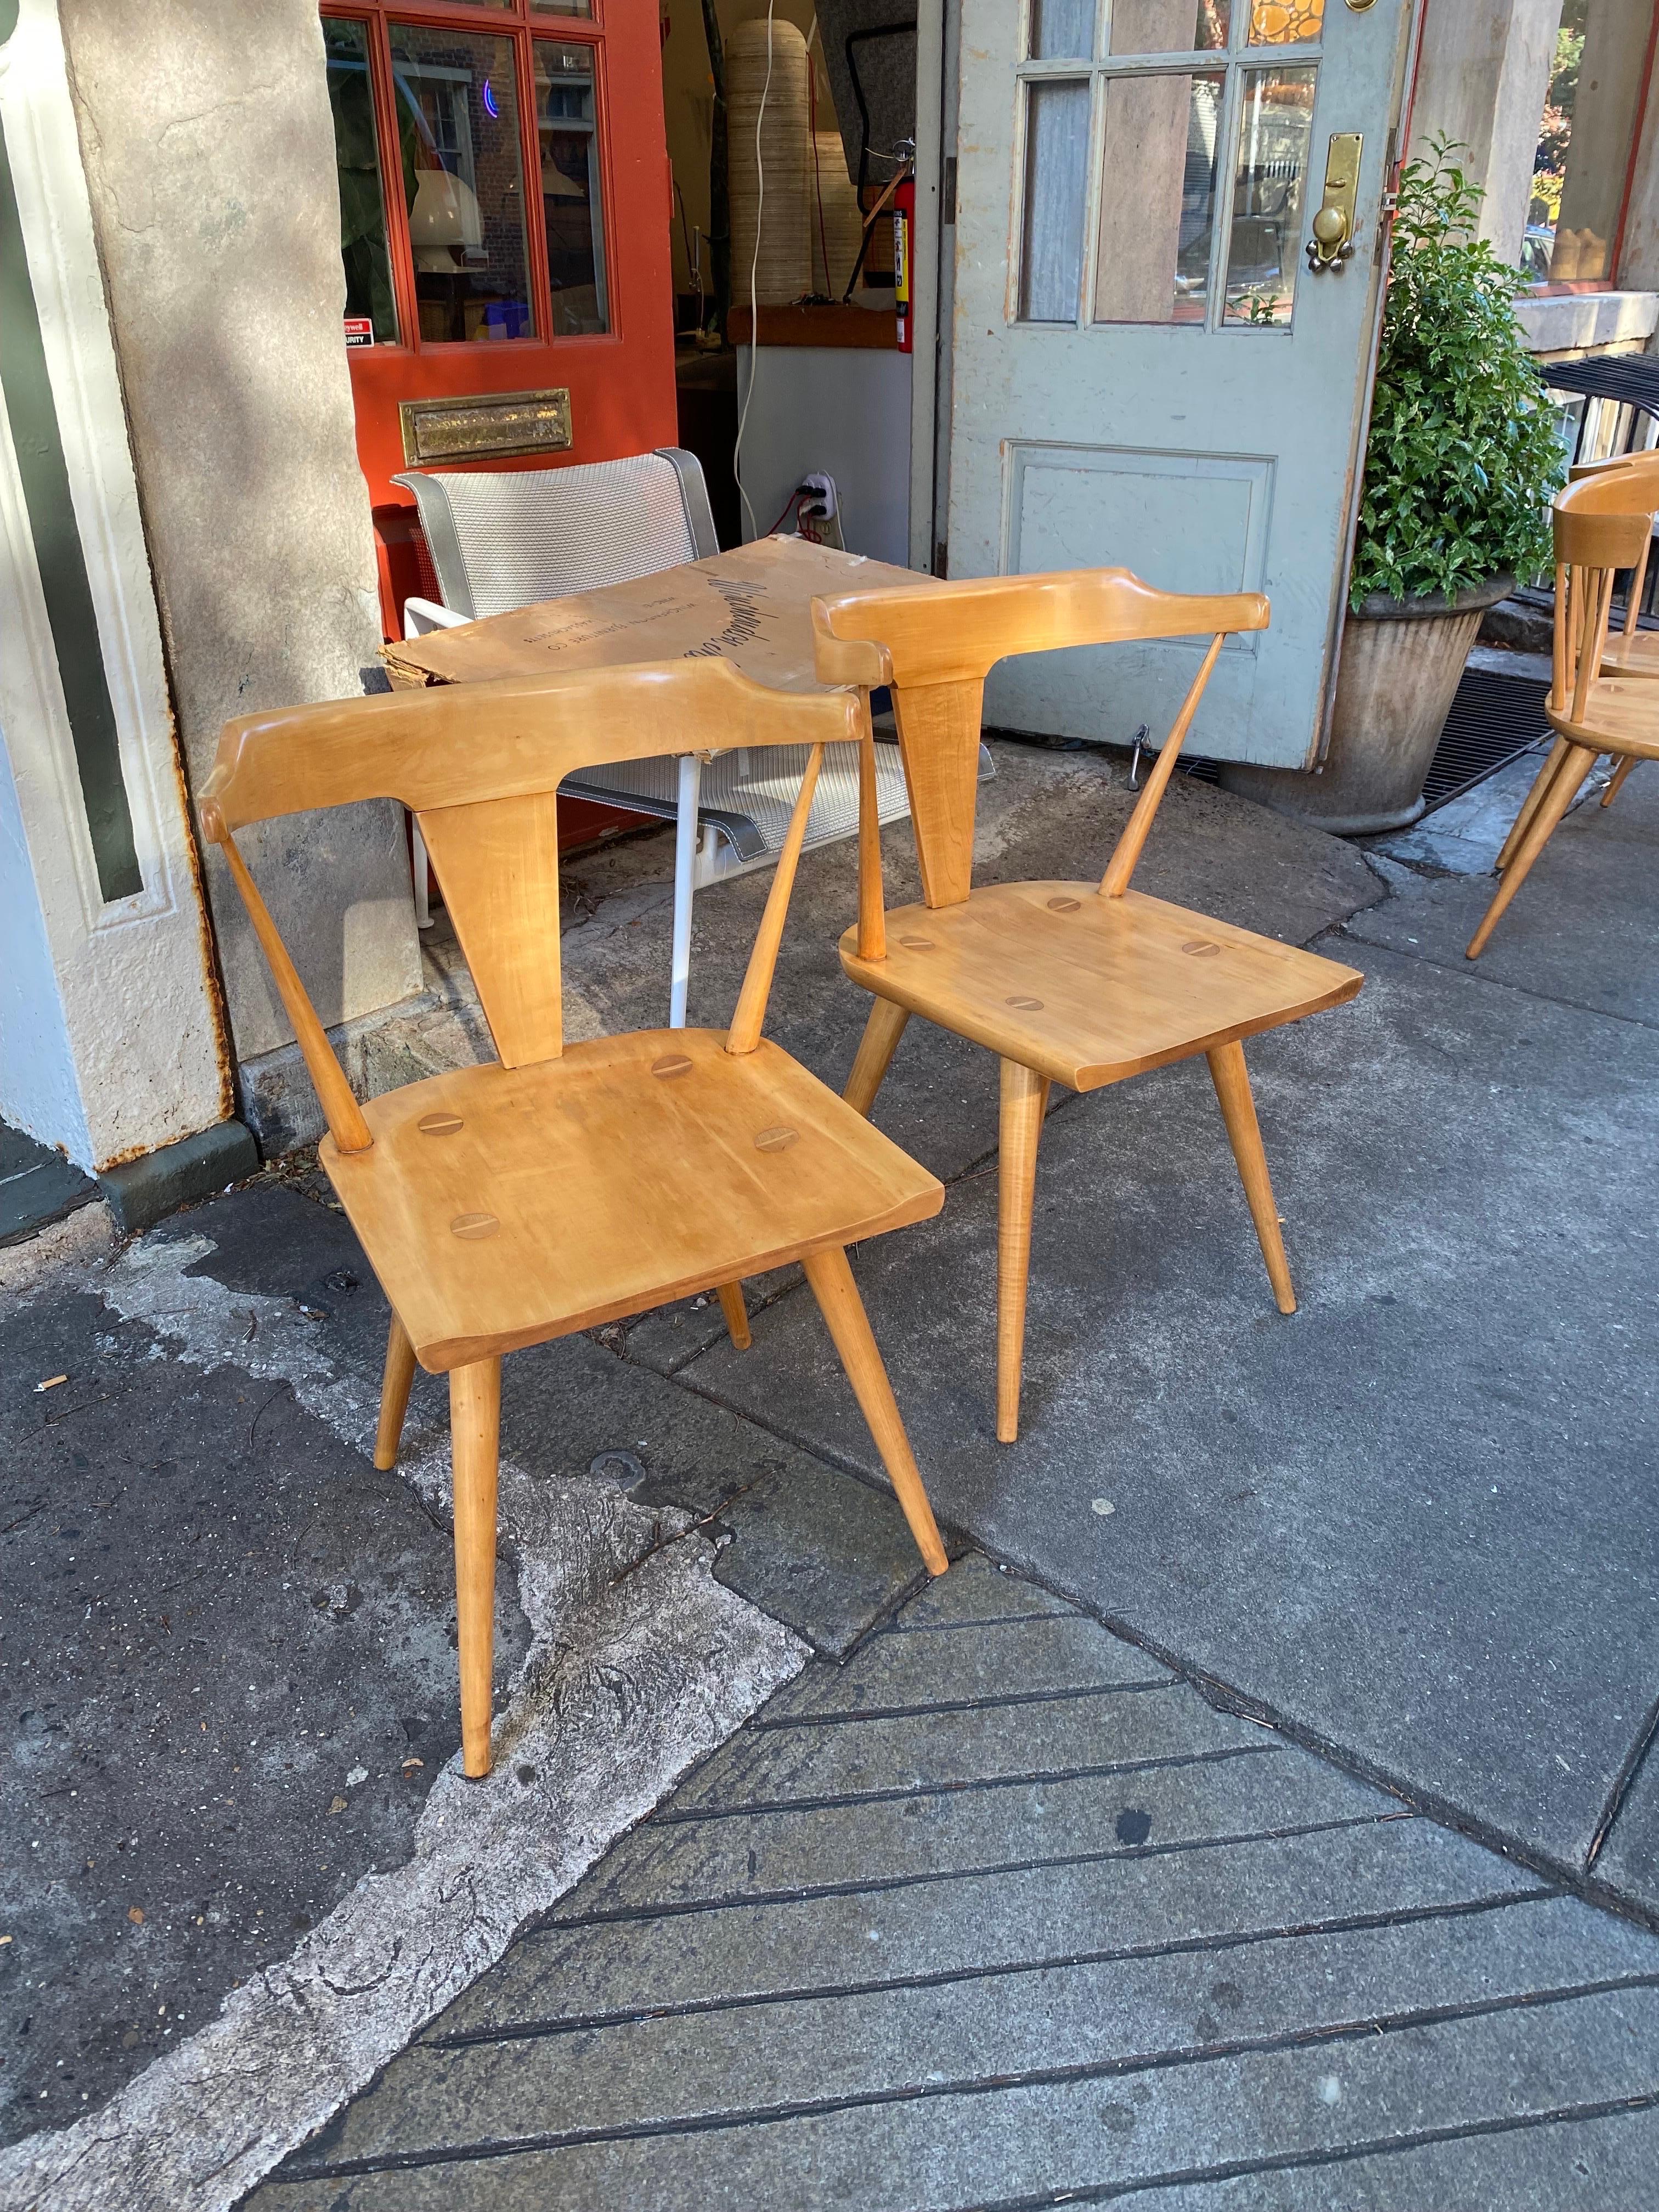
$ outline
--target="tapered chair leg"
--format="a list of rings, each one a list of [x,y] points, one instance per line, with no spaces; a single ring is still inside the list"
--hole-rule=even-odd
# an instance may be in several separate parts
[[[1603,808],[1609,805],[1636,763],[1638,755],[1626,755],[1620,763],[1604,792],[1600,803]]]
[[[1038,1148],[1049,1087],[1048,1081],[1022,1064],[1005,1058],[1001,1060],[999,1170],[997,1435],[1000,1442],[1011,1443],[1018,1438],[1035,1182]]]
[[[1297,1304],[1241,1042],[1236,1040],[1211,1050],[1206,1056],[1221,1110],[1279,1311],[1287,1316],[1296,1311]]]
[[[1569,746],[1567,739],[1557,736],[1544,763],[1520,808],[1495,861],[1495,871],[1501,874],[1509,864],[1565,759]]]
[[[843,1249],[834,1248],[806,1255],[802,1265],[910,1529],[930,1575],[944,1575],[949,1564],[884,1368]]]
[[[908,1010],[882,997],[875,998],[843,1096],[846,1102],[866,1119],[909,1018]]]
[[[394,1312],[390,1322],[374,1455],[374,1466],[384,1472],[395,1467],[416,1363],[411,1341]]]
[[[452,1370],[450,1381],[459,1654],[464,1771],[472,1779],[489,1773],[500,1395],[500,1359],[493,1358]]]
[[[752,1339],[741,1283],[719,1285],[717,1294],[733,1347],[740,1352],[750,1348]]]
[[[1579,792],[1597,757],[1593,750],[1574,745],[1570,750],[1504,874],[1502,881],[1468,948],[1466,957],[1472,961],[1482,953],[1496,925]]]

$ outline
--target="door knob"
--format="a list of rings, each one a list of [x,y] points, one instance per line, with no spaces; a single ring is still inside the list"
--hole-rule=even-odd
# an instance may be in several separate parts
[[[1363,135],[1358,133],[1335,133],[1328,139],[1322,201],[1312,222],[1312,235],[1305,249],[1310,267],[1316,273],[1339,269],[1354,252],[1353,236]]]

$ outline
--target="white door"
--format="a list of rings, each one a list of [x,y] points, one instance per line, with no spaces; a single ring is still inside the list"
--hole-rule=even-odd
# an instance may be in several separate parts
[[[947,556],[952,576],[1121,565],[1170,590],[1267,592],[1273,625],[1224,648],[1189,744],[1194,752],[1289,767],[1311,763],[1318,752],[1340,614],[1380,295],[1382,205],[1405,76],[1413,0],[962,0]],[[993,672],[986,720],[1004,727],[1127,741],[1144,721],[1159,743],[1203,647],[1180,643],[1032,656]],[[1309,263],[1314,220],[1353,150],[1351,134],[1361,135],[1351,252],[1316,272]]]

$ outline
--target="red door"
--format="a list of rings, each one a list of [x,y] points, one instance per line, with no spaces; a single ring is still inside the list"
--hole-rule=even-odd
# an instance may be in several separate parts
[[[406,468],[401,403],[564,388],[569,394],[571,443],[564,451],[479,459],[478,467],[535,467],[611,459],[677,441],[669,231],[671,180],[663,118],[659,21],[655,0],[483,0],[444,6],[418,0],[330,0],[322,9],[339,171],[348,344],[360,459],[375,512],[386,635],[401,635],[401,601],[421,588],[409,523],[414,507],[389,477]]]

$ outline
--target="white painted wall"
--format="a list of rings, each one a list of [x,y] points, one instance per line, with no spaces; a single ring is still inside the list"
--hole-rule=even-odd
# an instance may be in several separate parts
[[[6,753],[4,730],[0,728],[0,1118],[48,1145],[59,1145],[80,1164],[88,1162],[93,1152],[75,1066],[69,1048],[65,1012],[58,985],[16,792]]]
[[[6,1030],[0,1057],[0,1113],[93,1172],[219,1122],[233,1110],[204,913],[171,715],[159,626],[54,0],[23,0],[17,27],[0,52],[0,103],[41,332],[114,714],[143,889],[112,902],[101,897],[54,647],[8,422],[0,409],[0,720],[6,755],[0,817],[7,866],[0,957],[18,964],[3,1000]]]
[[[745,518],[744,539],[766,532],[805,473],[824,471],[835,477],[842,503],[846,550],[902,567],[908,566],[912,356],[891,350],[763,346],[741,444],[743,481],[755,516],[752,529]],[[750,387],[752,348],[738,348],[738,390],[740,410]]]

